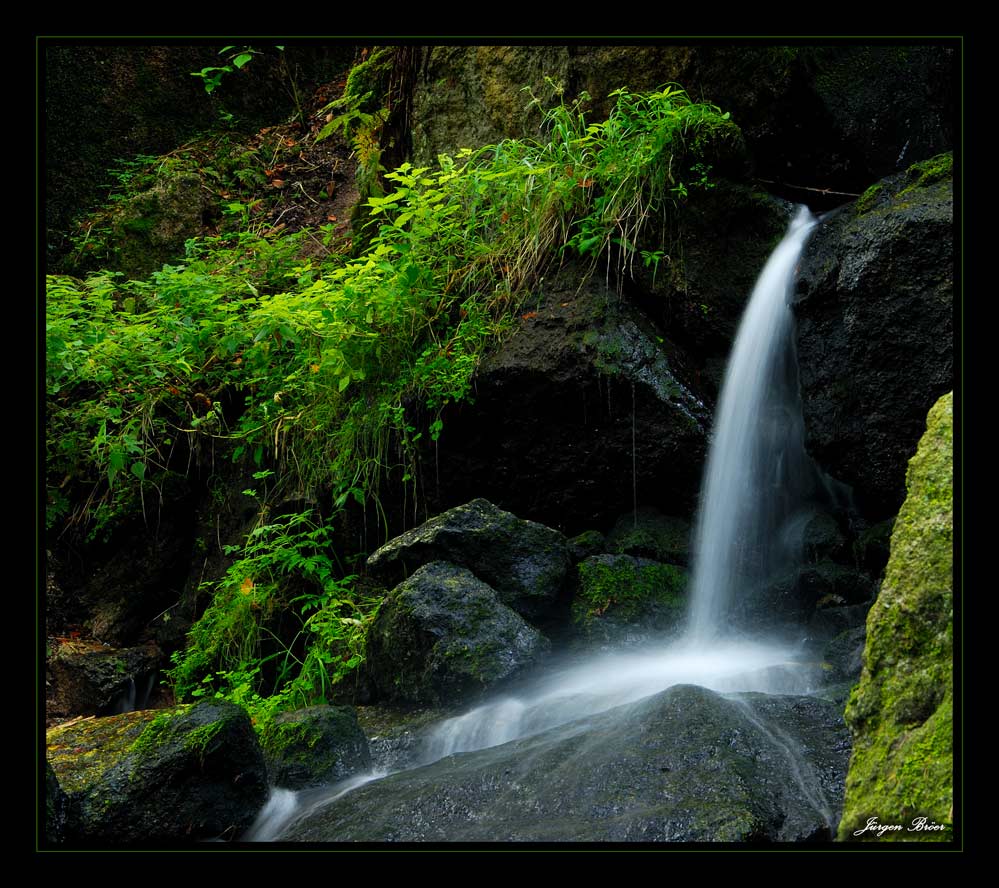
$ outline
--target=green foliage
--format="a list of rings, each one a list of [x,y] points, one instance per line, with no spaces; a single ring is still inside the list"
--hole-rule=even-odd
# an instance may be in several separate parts
[[[483,354],[515,327],[516,312],[562,249],[629,270],[636,257],[653,268],[669,258],[661,246],[640,244],[649,219],[677,208],[691,189],[710,185],[694,146],[698,132],[728,119],[712,106],[694,104],[676,87],[667,87],[647,97],[616,92],[617,108],[606,122],[589,125],[578,106],[559,106],[547,117],[548,141],[513,140],[440,158],[435,169],[404,164],[383,177],[391,192],[370,191],[365,246],[355,255],[304,256],[313,233],[267,235],[253,226],[252,191],[268,159],[221,137],[212,153],[172,154],[174,165],[190,156],[201,177],[229,190],[229,233],[188,242],[187,258],[136,282],[102,270],[85,278],[49,277],[46,308],[46,467],[49,527],[103,533],[142,513],[190,470],[227,458],[249,471],[273,471],[271,495],[307,493],[325,501],[331,514],[353,501],[380,514],[379,490],[386,477],[401,478],[416,501],[416,447],[442,434],[444,408],[470,396],[472,376]],[[264,525],[220,584],[173,673],[181,695],[218,691],[252,708],[323,695],[361,656],[358,633],[375,605],[358,599],[317,553],[327,531],[300,517]],[[294,614],[298,639],[279,638],[267,625],[275,613]],[[375,128],[360,126],[353,137],[370,139],[368,163],[378,167]],[[130,187],[154,165],[144,162],[127,173]],[[296,598],[295,583],[314,589],[314,599]]]
[[[202,80],[206,93],[211,94],[218,88],[224,75],[232,73],[245,67],[259,51],[249,46],[239,47],[231,45],[223,48],[218,54],[225,57],[227,64],[220,66],[214,66],[206,67],[196,72],[192,72],[192,76],[198,77]]]
[[[340,577],[330,559],[329,525],[315,524],[309,512],[288,516],[253,530],[235,562],[218,583],[208,585],[213,602],[190,632],[187,649],[174,655],[174,667],[169,674],[179,698],[197,698],[213,695],[246,707],[255,718],[263,719],[279,709],[324,702],[334,684],[363,661],[365,629],[377,612],[380,598],[360,596],[352,587],[355,576]],[[293,617],[293,630],[275,631],[280,618]]]

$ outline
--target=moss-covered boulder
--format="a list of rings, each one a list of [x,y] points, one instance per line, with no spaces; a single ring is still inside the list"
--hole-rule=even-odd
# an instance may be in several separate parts
[[[75,844],[156,844],[212,838],[235,838],[249,825],[268,795],[264,757],[246,711],[231,704],[214,701],[162,711],[140,711],[104,718],[83,720],[47,731],[47,757],[68,799],[68,815],[64,839]]]
[[[272,782],[276,786],[297,789],[334,783],[371,768],[371,761],[367,738],[359,726],[355,710],[347,706],[334,707],[323,705],[277,714],[263,729],[261,740]]]
[[[926,431],[909,466],[907,480],[908,495],[896,521],[891,540],[891,554],[882,587],[867,619],[867,638],[862,676],[848,703],[845,714],[855,741],[847,781],[844,812],[838,835],[841,840],[942,841],[950,838],[953,819],[953,440],[952,394],[939,399],[928,414]],[[873,816],[882,824],[902,824],[902,828],[879,837],[869,830],[855,836]],[[917,817],[946,827],[942,830],[912,829]]]
[[[926,413],[939,397],[953,388],[953,187],[947,164],[915,165],[910,171],[882,180],[875,196],[854,204],[820,226],[810,240],[802,260],[794,306],[807,449],[829,473],[853,487],[856,503],[864,518],[872,524],[895,515],[905,496],[905,468],[923,431]]]
[[[589,557],[578,565],[578,588],[573,600],[571,610],[573,627],[583,638],[605,642],[627,642],[644,641],[653,633],[660,634],[676,628],[686,610],[687,571],[673,565],[627,555],[604,555]]]
[[[511,678],[536,660],[548,649],[548,641],[501,601],[497,592],[463,567],[440,561],[422,566],[390,593],[369,631],[367,642],[367,668],[373,684],[385,699],[414,702],[451,703],[478,695],[498,682]]]
[[[433,561],[447,561],[467,568],[496,591],[501,601],[525,616],[534,617],[550,611],[561,589],[570,564],[567,541],[561,533],[538,523],[521,519],[481,498],[453,508],[388,542],[369,557],[367,564],[371,576],[388,584],[397,583],[421,566]]]
[[[607,552],[637,556],[677,565],[689,564],[691,524],[684,519],[665,515],[654,507],[641,507],[635,511],[621,516],[607,538]]]

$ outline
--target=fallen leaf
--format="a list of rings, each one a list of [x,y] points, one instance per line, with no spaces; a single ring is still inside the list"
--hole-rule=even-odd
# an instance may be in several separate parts
[[[270,183],[272,187],[279,188],[284,186],[285,181],[280,179],[272,179],[271,183]]]
[[[244,595],[248,595],[253,591],[254,585],[252,578],[247,577],[241,582],[240,590]]]

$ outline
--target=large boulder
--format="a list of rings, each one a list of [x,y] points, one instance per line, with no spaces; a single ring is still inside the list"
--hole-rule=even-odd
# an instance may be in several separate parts
[[[837,821],[849,748],[847,732],[837,705],[812,698],[746,694],[727,698],[697,686],[676,686],[652,697],[500,746],[454,756],[365,785],[303,817],[278,838],[294,841],[488,841],[790,842],[828,838]]]
[[[500,600],[499,594],[465,568],[439,561],[422,566],[388,595],[367,636],[367,669],[371,680],[383,697],[399,701],[453,703],[464,697],[474,697],[497,683],[509,679],[537,660],[548,648],[547,640]]]
[[[480,498],[449,510],[388,542],[369,557],[367,567],[373,577],[388,584],[396,583],[423,565],[433,561],[447,561],[466,567],[498,593],[500,600],[525,616],[536,616],[550,611],[562,587],[570,562],[567,541],[561,533],[537,523],[521,519]]]
[[[908,494],[892,533],[890,558],[878,597],[868,616],[862,676],[847,705],[846,717],[855,741],[846,786],[846,800],[838,837],[842,840],[872,839],[944,841],[952,837],[953,809],[953,437],[952,394],[938,400],[928,415],[926,431],[910,464],[907,478]],[[901,824],[901,829],[880,835],[867,831],[857,834],[873,816],[882,824]],[[915,819],[922,817],[943,829],[913,829]]]
[[[480,494],[519,514],[526,514],[571,533],[600,525],[608,515],[632,509],[637,495],[642,503],[659,503],[674,514],[689,514],[695,505],[711,415],[688,376],[684,351],[662,337],[631,302],[606,288],[602,279],[583,280],[583,272],[575,266],[543,284],[543,291],[521,316],[518,329],[496,353],[482,361],[475,378],[475,402],[455,405],[445,413],[443,431],[435,449],[424,456],[428,496],[442,508]]]
[[[336,707],[323,705],[277,714],[264,728],[261,739],[272,783],[277,786],[295,789],[334,783],[370,769],[371,761],[367,738],[359,726],[355,709],[345,706]]]
[[[884,181],[868,195],[817,228],[802,260],[794,308],[798,327],[797,341],[807,449],[829,473],[852,486],[860,512],[872,523],[892,516],[903,502],[906,464],[922,433],[927,409],[953,385],[953,194],[947,159],[940,159],[936,175],[927,175],[925,165]]]
[[[233,838],[249,826],[268,794],[264,758],[246,711],[229,703],[213,701],[164,711],[139,711],[117,716],[77,721],[47,731],[47,757],[68,799],[68,816],[65,831],[65,842],[81,844],[157,844],[215,838]]]

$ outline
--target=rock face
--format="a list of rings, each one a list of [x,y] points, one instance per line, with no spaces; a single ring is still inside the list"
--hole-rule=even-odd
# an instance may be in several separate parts
[[[547,109],[563,98],[570,102],[585,89],[593,99],[587,103],[598,119],[608,113],[608,93],[623,86],[633,91],[651,91],[670,81],[684,85],[691,96],[703,97],[728,111],[742,128],[759,176],[781,183],[859,192],[868,182],[952,147],[955,113],[953,99],[959,71],[954,49],[946,46],[860,46],[791,47],[732,45],[721,43],[692,46],[540,46],[437,47],[424,49],[413,102],[413,147],[419,163],[433,162],[437,154],[513,137],[537,138],[540,112],[530,105],[526,85]]]
[[[535,522],[523,520],[483,499],[476,499],[466,504],[453,508],[390,541],[370,556],[367,565],[372,576],[387,583],[397,582],[431,561],[446,561],[466,567],[498,593],[500,600],[525,616],[537,616],[551,609],[561,589],[570,563],[567,540],[558,532]]]
[[[426,767],[393,775],[355,790],[296,823],[281,839],[313,841],[800,841],[828,836],[838,817],[843,774],[848,754],[848,736],[836,706],[813,698],[748,695],[727,698],[698,687],[676,686],[648,699],[498,747],[450,757]]]
[[[903,831],[886,833],[881,839],[942,841],[952,837],[953,805],[952,769],[953,753],[953,516],[952,512],[953,444],[952,394],[939,400],[928,414],[926,431],[908,468],[908,494],[892,532],[891,555],[879,595],[869,614],[862,676],[848,703],[846,717],[854,736],[854,748],[847,779],[845,808],[839,831],[840,840],[873,839],[873,834],[852,835],[874,816],[883,824],[903,823]],[[918,816],[946,826],[943,831],[907,831]]]
[[[904,499],[905,466],[920,437],[927,410],[944,393],[953,388],[953,201],[950,175],[921,184],[926,178],[915,167],[912,173],[883,181],[863,199],[819,227],[808,246],[801,265],[795,308],[798,324],[798,350],[807,449],[829,473],[854,487],[857,506],[871,523],[893,516]]]
[[[691,510],[696,499],[711,415],[685,375],[683,352],[662,339],[634,306],[592,278],[580,290],[581,271],[577,268],[544,285],[544,294],[499,352],[483,361],[475,379],[475,403],[457,405],[447,413],[436,450],[426,452],[423,472],[430,498],[444,506],[481,494],[507,508],[575,533],[601,524],[608,515],[632,509],[636,488],[643,502],[659,503],[680,515]]]
[[[510,678],[545,652],[549,642],[500,600],[500,595],[465,568],[439,561],[424,565],[391,592],[370,629],[367,642],[369,676],[383,698],[413,702],[452,702],[476,695],[500,681]]]
[[[371,760],[367,739],[358,724],[356,712],[351,707],[315,706],[277,715],[267,724],[261,739],[272,781],[275,786],[297,789],[334,783],[371,768]]]
[[[258,741],[245,711],[231,704],[212,701],[173,710],[132,712],[124,715],[75,722],[47,732],[48,758],[69,802],[65,837],[66,843],[103,845],[114,844],[187,842],[216,837],[232,838],[248,827],[267,796],[266,769]]]

